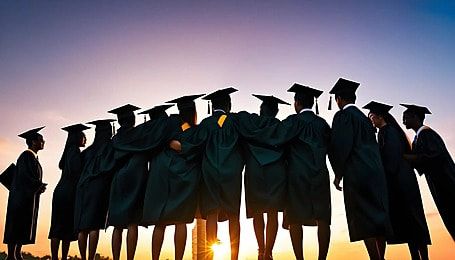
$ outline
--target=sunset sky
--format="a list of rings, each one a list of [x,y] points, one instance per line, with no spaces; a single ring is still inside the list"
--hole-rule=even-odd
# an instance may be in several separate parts
[[[320,114],[330,125],[335,111],[327,111],[328,92],[340,76],[360,82],[357,102],[360,107],[372,100],[395,105],[392,114],[401,122],[402,109],[398,103],[413,103],[429,107],[433,114],[427,117],[426,123],[440,133],[451,153],[455,154],[455,125],[453,100],[455,96],[455,1],[395,1],[384,0],[334,1],[321,0],[279,1],[221,1],[211,0],[189,1],[13,1],[0,1],[0,109],[3,121],[0,125],[0,172],[16,159],[25,148],[25,142],[16,135],[29,129],[44,125],[45,148],[39,155],[48,189],[41,198],[37,243],[23,248],[37,255],[50,254],[48,236],[52,194],[60,175],[58,164],[65,142],[64,126],[101,118],[112,118],[106,111],[129,102],[146,109],[183,95],[206,93],[229,86],[235,86],[240,91],[232,95],[233,111],[259,112],[260,102],[250,94],[274,95],[288,101],[294,96],[286,91],[294,81],[326,91],[319,99]],[[332,241],[328,259],[365,259],[367,255],[362,243],[349,243],[342,193],[332,188]],[[433,244],[429,247],[431,259],[444,259],[455,254],[454,244],[443,225],[423,177],[418,177]],[[251,221],[246,219],[242,207],[240,259],[256,259],[257,247]],[[293,257],[288,231],[280,229],[275,248],[275,259],[289,259]],[[152,228],[140,228],[137,259],[149,259]],[[317,254],[316,229],[305,228],[304,250],[307,259],[314,259]],[[0,232],[3,237],[8,191],[0,187]],[[111,227],[102,233],[98,252],[111,257],[110,245]],[[401,245],[388,247],[386,259],[406,259],[407,247]],[[168,229],[161,257],[173,259],[172,227]],[[200,120],[207,116],[207,103],[196,101]],[[221,240],[228,243],[227,226],[224,222],[219,231]],[[291,107],[282,107],[278,118],[283,119],[294,112]],[[190,231],[184,259],[191,259]],[[77,244],[72,242],[70,255],[78,254]],[[93,130],[87,130],[88,144],[93,140]],[[137,116],[137,123],[143,123],[143,118]],[[6,245],[1,244],[0,250],[6,250]],[[415,133],[407,131],[411,138]]]

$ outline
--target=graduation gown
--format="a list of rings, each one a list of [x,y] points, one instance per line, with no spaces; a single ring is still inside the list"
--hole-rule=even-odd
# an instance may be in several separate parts
[[[406,151],[406,144],[401,140],[399,131],[389,124],[379,129],[378,136],[378,141],[382,160],[385,172],[388,190],[389,206],[389,215],[393,231],[393,235],[386,240],[390,244],[407,243],[424,244],[431,244],[430,236],[424,212],[419,188],[415,174],[411,166],[402,156]]]
[[[203,218],[217,210],[219,213],[219,221],[227,220],[227,214],[234,214],[239,215],[240,211],[241,192],[242,184],[242,172],[244,164],[241,147],[239,143],[239,135],[234,125],[233,115],[224,113],[220,111],[215,111],[212,115],[201,122],[194,134],[182,141],[182,151],[185,153],[195,149],[199,150],[203,153],[202,158],[202,182],[200,188],[200,210]]]
[[[351,106],[337,112],[334,117],[332,127],[332,135],[329,150],[329,158],[336,177],[343,178],[343,190],[346,214],[350,238],[351,242],[379,236],[386,236],[391,234],[391,228],[388,213],[388,204],[386,180],[378,146],[375,135],[375,130],[370,121],[356,106]]]
[[[131,138],[130,132],[135,133],[132,129],[124,129],[120,128],[112,140],[114,151],[114,159],[116,162],[116,167],[111,184],[108,213],[108,225],[116,227],[125,228],[129,225],[135,224],[139,224],[142,217],[143,202],[148,171],[148,157],[146,152],[131,152],[123,147],[125,141]]]
[[[74,227],[74,210],[75,206],[76,188],[83,168],[82,156],[79,148],[75,146],[71,146],[66,149],[63,160],[61,161],[59,166],[62,171],[62,175],[53,192],[52,207],[51,224],[49,234],[50,239],[54,238],[62,240],[66,240],[73,241],[77,240],[77,234]]]
[[[326,163],[327,149],[330,136],[330,128],[324,119],[316,115],[311,111],[303,111],[302,113],[291,115],[280,123],[265,128],[256,132],[252,137],[255,141],[274,146],[284,146],[286,150],[285,155],[285,159],[287,163],[287,195],[285,204],[285,212],[284,225],[286,228],[290,224],[316,225],[316,220],[322,220],[329,224],[331,221],[331,204],[329,175]]]
[[[17,161],[17,170],[13,177],[8,199],[7,213],[6,215],[4,239],[3,242],[6,244],[19,244],[23,245],[35,243],[36,231],[40,196],[41,194],[40,190],[44,184],[42,182],[42,169],[38,160],[32,152],[26,149],[19,157]]]
[[[112,174],[114,167],[113,159],[111,165],[106,167],[101,165],[101,161],[112,152],[112,145],[110,140],[99,145],[90,145],[84,152],[84,167],[79,181],[77,187],[75,209],[74,226],[77,232],[84,231],[99,230],[105,228],[109,201],[110,188],[112,179]]]
[[[417,155],[417,160],[414,161],[413,164],[420,174],[424,174],[428,184],[429,188],[439,212],[446,227],[453,239],[455,240],[455,204],[453,200],[455,197],[455,165],[441,137],[433,130],[429,128],[421,130],[413,144],[412,151],[413,154]]]
[[[193,151],[189,153],[179,153],[169,148],[166,141],[160,152],[151,157],[149,173],[145,195],[142,225],[153,225],[158,223],[168,225],[182,223],[189,223],[193,222],[198,203],[198,189],[200,181],[201,170],[200,161],[200,155],[199,151]],[[169,133],[169,138],[180,140],[184,140],[187,136],[191,136],[196,127],[191,127],[186,123],[182,123],[181,119],[176,115],[171,115],[168,121],[168,128],[173,133]]]

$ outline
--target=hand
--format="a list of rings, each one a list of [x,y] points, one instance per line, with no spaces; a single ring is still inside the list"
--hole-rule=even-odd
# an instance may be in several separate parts
[[[169,147],[174,150],[178,152],[181,152],[181,143],[179,141],[175,140],[171,140],[169,143]]]
[[[44,193],[46,191],[47,183],[43,183],[39,190],[39,193]]]
[[[342,191],[342,187],[340,186],[341,178],[337,177],[335,177],[335,181],[334,179],[333,183],[337,190]]]

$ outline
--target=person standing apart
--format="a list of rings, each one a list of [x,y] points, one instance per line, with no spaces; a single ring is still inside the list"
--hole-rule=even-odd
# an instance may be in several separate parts
[[[420,175],[424,174],[433,198],[444,223],[453,240],[455,241],[455,204],[453,200],[455,197],[455,164],[445,145],[443,140],[439,134],[431,128],[423,124],[425,119],[425,114],[431,114],[427,107],[405,104],[400,104],[407,108],[403,113],[403,123],[407,129],[413,129],[416,133],[412,146],[412,152],[405,155],[405,157],[412,165],[417,170]]]
[[[22,152],[18,159],[10,188],[5,225],[5,230],[3,243],[7,244],[8,248],[7,260],[23,260],[21,249],[23,245],[31,244],[35,244],[38,213],[41,194],[46,190],[46,184],[42,182],[43,175],[41,166],[38,160],[38,151],[43,150],[45,142],[42,135],[38,133],[43,127],[39,127],[20,134],[18,137],[25,138],[28,149]]]
[[[54,190],[52,202],[52,207],[51,224],[49,234],[49,238],[51,241],[51,255],[53,260],[57,260],[60,243],[62,244],[62,259],[67,259],[71,241],[77,241],[77,235],[74,226],[74,213],[76,192],[77,184],[81,175],[83,164],[80,148],[85,146],[86,142],[86,137],[83,131],[90,128],[81,124],[77,124],[62,128],[62,130],[68,131],[68,135],[63,153],[59,163],[59,167],[62,171],[61,177]]]

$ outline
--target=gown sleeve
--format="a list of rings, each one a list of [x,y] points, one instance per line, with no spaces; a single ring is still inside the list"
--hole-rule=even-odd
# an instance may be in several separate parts
[[[335,115],[332,126],[331,141],[329,147],[329,159],[336,177],[342,178],[344,174],[347,160],[351,152],[353,145],[353,127],[348,115],[342,111],[340,111]]]

